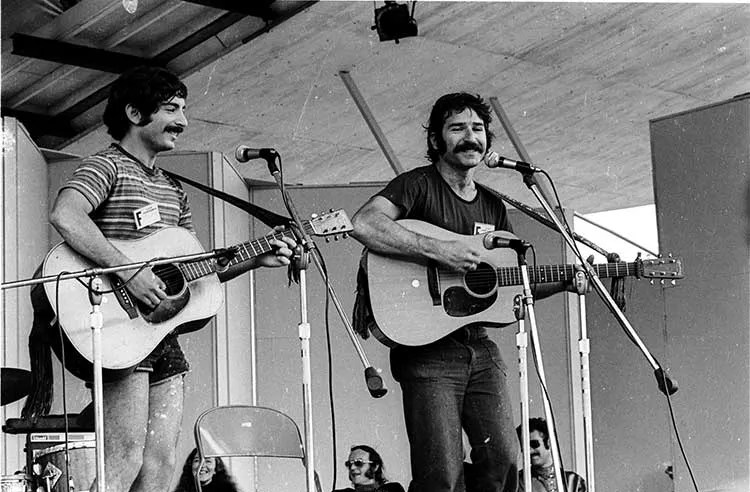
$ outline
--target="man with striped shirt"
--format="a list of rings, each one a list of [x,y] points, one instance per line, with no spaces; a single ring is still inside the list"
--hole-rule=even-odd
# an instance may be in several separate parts
[[[113,84],[103,119],[109,133],[118,143],[85,159],[59,193],[49,219],[70,247],[102,267],[133,263],[108,240],[142,238],[161,228],[178,226],[194,232],[188,198],[178,182],[166,176],[154,163],[160,152],[174,149],[176,142],[187,126],[185,112],[186,86],[171,72],[161,68],[141,67],[124,74]],[[183,399],[183,377],[189,368],[175,335],[170,335],[130,375],[104,385],[105,463],[108,491],[164,491],[169,489],[176,459],[176,447],[182,421]],[[148,307],[155,308],[167,296],[164,283],[148,267],[133,275],[133,271],[117,272],[131,294]],[[295,242],[272,240],[275,251],[233,266],[218,275],[222,282],[257,266],[275,267],[288,265]]]

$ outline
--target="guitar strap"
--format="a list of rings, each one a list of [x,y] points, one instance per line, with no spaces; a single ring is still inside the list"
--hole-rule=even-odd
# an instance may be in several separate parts
[[[190,185],[235,206],[248,213],[270,227],[283,226],[287,226],[291,224],[291,219],[280,215],[224,192],[215,189],[170,171],[162,169],[163,173],[172,178]]]
[[[557,229],[554,223],[549,219],[540,214],[527,205],[511,198],[487,186],[482,186],[497,197],[511,205],[540,223],[556,231]],[[574,239],[582,243],[606,257],[610,254],[605,250],[587,239],[571,231],[571,234]]]

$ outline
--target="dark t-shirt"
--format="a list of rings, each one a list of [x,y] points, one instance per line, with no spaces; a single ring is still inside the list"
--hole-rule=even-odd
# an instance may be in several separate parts
[[[376,194],[389,200],[402,211],[401,219],[412,219],[421,220],[459,234],[470,235],[497,230],[512,231],[505,206],[496,194],[477,183],[477,195],[473,200],[467,201],[456,195],[439,173],[435,165],[426,165],[401,174],[395,178],[382,190]]]

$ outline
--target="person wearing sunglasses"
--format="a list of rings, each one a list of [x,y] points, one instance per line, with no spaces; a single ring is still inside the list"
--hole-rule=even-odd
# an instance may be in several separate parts
[[[531,470],[532,483],[530,488],[526,489],[523,478],[523,470],[519,470],[519,491],[542,492],[557,492],[557,485],[555,476],[546,420],[542,418],[530,418],[529,423]],[[579,475],[572,471],[561,470],[566,487],[567,492],[586,492],[585,480]],[[522,430],[521,426],[517,426],[517,432],[520,442]]]
[[[343,489],[339,489],[333,492],[404,492],[404,488],[400,483],[387,481],[384,474],[384,466],[382,458],[374,448],[366,445],[356,445],[351,448],[349,456],[344,465],[348,472],[348,476],[353,487]]]

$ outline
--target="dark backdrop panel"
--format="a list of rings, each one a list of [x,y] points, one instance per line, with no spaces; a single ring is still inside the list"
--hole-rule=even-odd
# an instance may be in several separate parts
[[[677,252],[684,258],[687,278],[675,289],[669,290],[666,297],[668,362],[673,372],[681,381],[681,390],[674,398],[680,431],[700,486],[709,491],[736,483],[742,485],[735,490],[747,490],[750,461],[750,444],[748,364],[750,315],[749,251],[750,203],[748,167],[750,163],[750,99],[746,96],[651,121],[651,133],[654,177],[660,245],[663,250]],[[676,491],[693,490],[683,461],[676,458],[675,468]]]
[[[672,483],[665,471],[672,461],[668,407],[664,396],[658,389],[652,368],[643,354],[630,339],[598,296],[592,293],[587,298],[589,335],[591,340],[591,353],[590,357],[594,448],[594,465],[597,490],[620,492],[638,490],[644,492],[663,492],[672,490]],[[667,355],[664,299],[666,287],[650,284],[648,280],[627,279],[626,288],[626,316],[639,337],[654,356],[665,364],[667,370],[671,373]],[[674,397],[676,406],[682,396],[680,391]],[[682,374],[674,374],[679,379]]]

